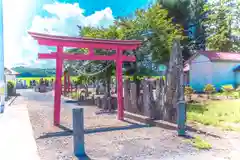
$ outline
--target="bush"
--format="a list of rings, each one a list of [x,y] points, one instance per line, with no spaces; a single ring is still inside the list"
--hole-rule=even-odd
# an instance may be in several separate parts
[[[203,150],[208,150],[212,148],[212,145],[206,141],[201,138],[202,137],[197,136],[195,137],[193,137],[195,138],[191,140],[191,144],[198,149]]]
[[[234,91],[234,89],[232,85],[224,85],[223,87],[222,85],[222,90],[225,92],[229,92]]]
[[[184,93],[188,98],[189,101],[191,101],[192,93],[193,95],[194,91],[192,87],[188,86],[186,86],[185,89]]]
[[[10,81],[8,81],[7,84],[7,96],[11,96],[15,93],[12,92],[14,92],[13,88],[14,90],[14,83]]]
[[[7,88],[9,89],[13,89],[14,87],[14,83],[10,81],[8,81],[7,84]]]
[[[233,86],[231,85],[226,85],[222,86],[222,89],[225,94],[226,94],[227,98],[230,96],[231,92],[235,91],[234,90]]]
[[[208,93],[208,99],[210,95],[216,91],[215,87],[213,85],[209,84],[208,84],[204,87],[204,91],[207,95]]]

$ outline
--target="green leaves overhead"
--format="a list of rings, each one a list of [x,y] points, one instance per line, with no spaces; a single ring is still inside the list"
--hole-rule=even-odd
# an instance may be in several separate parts
[[[173,40],[173,39],[178,38],[182,39],[182,27],[176,24],[172,24],[172,19],[168,17],[168,11],[164,9],[157,3],[156,3],[150,7],[146,10],[139,9],[135,13],[135,18],[129,18],[127,17],[116,19],[115,24],[107,28],[84,27],[80,29],[80,35],[86,37],[96,38],[113,39],[136,39],[141,40],[145,43],[149,43],[148,48],[148,54],[152,54],[152,60],[157,63],[164,62],[168,60]],[[143,46],[147,46],[143,44]]]
[[[183,39],[182,32],[182,27],[178,25],[173,23],[171,18],[168,17],[168,11],[162,8],[160,4],[156,3],[150,7],[146,10],[137,10],[135,14],[135,19],[128,19],[126,18],[118,20],[116,24],[122,29],[124,39],[136,39],[143,40],[143,43],[148,43],[148,45],[142,45],[148,48],[148,54],[151,54],[153,62],[158,63],[166,62],[169,58],[170,52],[172,45],[173,39],[178,38]]]
[[[177,38],[179,39],[183,39],[182,34],[183,30],[181,26],[173,23],[171,18],[169,18],[167,10],[163,9],[159,3],[155,3],[146,10],[140,9],[136,11],[134,17],[123,17],[116,19],[114,25],[107,27],[109,28],[97,27],[79,27],[79,32],[80,36],[85,37],[91,38],[112,39],[118,39],[122,40],[133,39],[141,40],[143,43],[139,49],[135,51],[125,51],[125,54],[134,54],[137,59],[137,63],[125,63],[124,67],[126,67],[134,72],[134,74],[140,73],[140,68],[142,68],[143,64],[146,59],[150,60],[153,63],[163,63],[167,62],[170,56],[173,40]],[[86,68],[93,68],[94,64],[99,69],[103,68],[109,64],[104,61],[92,61],[86,64]],[[97,54],[114,54],[114,51],[109,51],[101,49],[96,49],[95,52]],[[75,62],[74,68],[83,70],[81,66],[85,64],[79,62]],[[107,72],[111,73],[110,69],[115,69],[113,64]],[[80,48],[79,52],[84,52],[84,50]],[[70,52],[77,51],[73,49]]]
[[[204,20],[204,24],[206,28],[206,32],[208,36],[207,41],[207,45],[208,49],[226,52],[231,51],[239,51],[239,39],[236,39],[237,32],[238,33],[240,33],[239,21],[240,13],[239,3],[235,0],[220,0],[216,1],[209,1],[204,7],[204,13],[206,14],[206,18]]]

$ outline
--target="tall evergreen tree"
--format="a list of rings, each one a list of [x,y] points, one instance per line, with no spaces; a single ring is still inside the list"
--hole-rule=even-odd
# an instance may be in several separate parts
[[[145,58],[150,58],[152,62],[159,64],[168,62],[173,42],[175,38],[183,39],[181,26],[172,22],[172,18],[168,17],[168,12],[165,8],[164,10],[159,3],[155,3],[146,10],[137,10],[135,13],[135,17],[131,18],[123,18],[116,20],[115,24],[107,28],[81,27],[80,28],[80,36],[87,37],[95,38],[114,39],[137,39],[143,42],[142,46],[137,50],[133,52],[126,51],[125,54],[134,54],[137,59],[137,63],[131,63],[128,67],[128,71],[132,70],[131,71],[131,75],[136,75],[142,70],[138,69],[143,66]],[[88,69],[92,72],[98,72],[97,70],[108,66],[108,62],[102,61],[93,61],[91,62],[87,61],[83,63],[77,62],[72,63],[71,66],[80,72]],[[112,64],[106,71],[107,84],[109,84],[110,79],[111,75],[115,69],[114,64]],[[96,54],[112,54],[115,52],[103,50],[96,50]],[[82,52],[82,49],[78,51]]]
[[[184,28],[184,34],[187,38],[182,41],[181,43],[183,47],[183,57],[186,61],[191,56],[193,52],[191,51],[196,50],[204,50],[205,48],[205,32],[201,22],[203,17],[202,14],[203,8],[205,1],[206,0],[158,0],[158,1],[164,8],[168,10],[169,14],[169,16],[173,17],[173,22],[182,25]]]
[[[239,39],[233,34],[240,33],[239,20],[240,14],[239,9],[239,4],[240,3],[235,0],[217,0],[215,1],[209,1],[205,4],[204,8],[204,12],[206,16],[203,23],[206,29],[207,38],[206,40],[207,44],[207,48],[210,50],[215,50],[225,52],[234,51],[232,52],[239,51]]]

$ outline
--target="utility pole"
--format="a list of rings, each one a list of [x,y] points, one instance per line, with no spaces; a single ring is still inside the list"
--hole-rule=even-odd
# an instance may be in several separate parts
[[[0,0],[0,113],[3,113],[4,112],[5,100],[5,87],[6,87],[5,83],[4,66],[4,42],[3,25],[3,0]]]

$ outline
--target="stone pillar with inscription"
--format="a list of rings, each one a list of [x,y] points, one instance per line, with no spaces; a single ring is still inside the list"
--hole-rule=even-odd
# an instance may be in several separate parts
[[[126,79],[124,81],[124,107],[125,111],[129,111],[129,106],[130,108],[129,104],[130,106],[129,95],[129,81],[130,80]]]
[[[131,110],[133,113],[137,113],[138,112],[138,108],[137,104],[138,106],[137,101],[137,95],[136,91],[137,93],[136,83],[130,83],[130,97],[129,95],[130,100],[131,104],[130,102],[131,108]]]
[[[153,115],[153,107],[151,98],[152,92],[151,94],[152,90],[148,80],[144,80],[143,87],[143,108],[144,116],[146,116],[152,119],[154,118]]]

